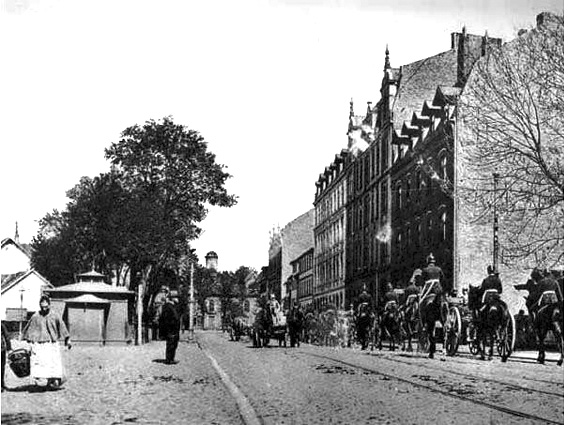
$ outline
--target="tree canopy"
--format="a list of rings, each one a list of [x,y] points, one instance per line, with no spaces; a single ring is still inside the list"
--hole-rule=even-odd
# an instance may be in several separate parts
[[[462,112],[466,125],[473,129],[468,154],[469,165],[477,170],[476,178],[469,181],[462,194],[478,206],[477,216],[482,217],[496,210],[500,217],[503,262],[528,260],[534,265],[551,267],[563,262],[563,188],[564,102],[563,92],[564,72],[564,17],[547,14],[543,23],[533,30],[522,32],[516,39],[499,49],[491,49],[477,64],[464,91]],[[497,179],[497,189],[494,191],[494,174]]]
[[[135,125],[123,130],[120,140],[105,150],[105,156],[111,163],[111,170],[94,178],[85,177],[67,193],[69,201],[65,210],[49,213],[40,222],[40,231],[33,241],[34,253],[32,259],[35,267],[56,285],[71,283],[73,275],[94,267],[108,275],[123,276],[130,272],[132,286],[137,284],[136,276],[141,272],[149,286],[145,287],[147,300],[160,285],[158,281],[162,269],[169,269],[179,274],[182,261],[187,261],[194,256],[189,243],[200,235],[199,223],[207,216],[207,205],[230,207],[236,203],[236,197],[227,193],[225,183],[230,176],[223,165],[217,163],[214,154],[208,151],[206,142],[198,132],[174,123],[170,116],[159,121],[149,120],[143,126]]]

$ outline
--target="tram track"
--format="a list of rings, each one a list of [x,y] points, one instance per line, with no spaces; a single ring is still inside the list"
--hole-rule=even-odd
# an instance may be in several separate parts
[[[547,391],[528,387],[484,376],[471,374],[452,370],[451,373],[455,375],[471,378],[481,379],[486,382],[490,382],[521,390],[540,393],[541,394],[554,396],[563,398],[565,394],[551,391]],[[416,366],[435,371],[440,370],[434,367],[423,365],[417,365],[416,363],[390,357],[391,356],[377,356],[384,360],[412,366]],[[543,383],[559,385],[564,385],[559,383],[528,378],[522,378],[526,380]]]
[[[399,381],[409,385],[413,387],[432,392],[451,398],[470,403],[520,418],[527,419],[539,422],[558,424],[563,424],[563,422],[525,412],[497,404],[458,394],[454,392],[439,388],[397,375],[366,366],[327,355],[313,353],[302,351],[301,354],[311,357],[329,361],[363,371],[370,374],[383,376],[388,379]],[[513,386],[509,383],[497,382],[500,385],[508,387]],[[416,364],[411,364],[419,368],[426,368],[425,366]],[[484,378],[468,375],[473,378],[484,380]],[[518,386],[521,389],[526,390],[526,388]]]

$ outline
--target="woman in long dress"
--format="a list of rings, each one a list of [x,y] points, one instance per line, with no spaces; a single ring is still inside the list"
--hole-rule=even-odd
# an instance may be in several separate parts
[[[40,299],[40,310],[33,315],[24,333],[24,339],[31,344],[31,367],[30,374],[37,384],[39,379],[47,379],[47,388],[56,388],[61,385],[63,378],[63,368],[61,352],[59,340],[64,339],[66,347],[71,348],[69,333],[65,324],[58,314],[50,310],[50,299],[44,294]]]

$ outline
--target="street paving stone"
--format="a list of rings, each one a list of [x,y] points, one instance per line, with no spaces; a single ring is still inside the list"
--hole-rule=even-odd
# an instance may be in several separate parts
[[[213,368],[209,360],[194,342],[180,342],[176,356],[177,364],[169,365],[164,363],[165,342],[154,341],[140,346],[86,346],[76,345],[70,350],[64,352],[64,362],[68,378],[61,389],[54,391],[38,391],[30,378],[17,378],[7,367],[6,378],[10,391],[3,392],[1,398],[2,424],[130,424],[134,423],[151,424],[237,424],[241,422],[237,405]]]

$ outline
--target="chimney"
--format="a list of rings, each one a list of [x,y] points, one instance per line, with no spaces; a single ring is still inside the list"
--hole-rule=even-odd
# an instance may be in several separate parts
[[[452,48],[455,48],[457,42],[457,81],[456,86],[463,88],[473,67],[479,58],[483,56],[493,47],[501,47],[502,40],[498,38],[492,38],[488,36],[487,31],[484,36],[468,34],[464,25],[461,33],[452,33]]]

